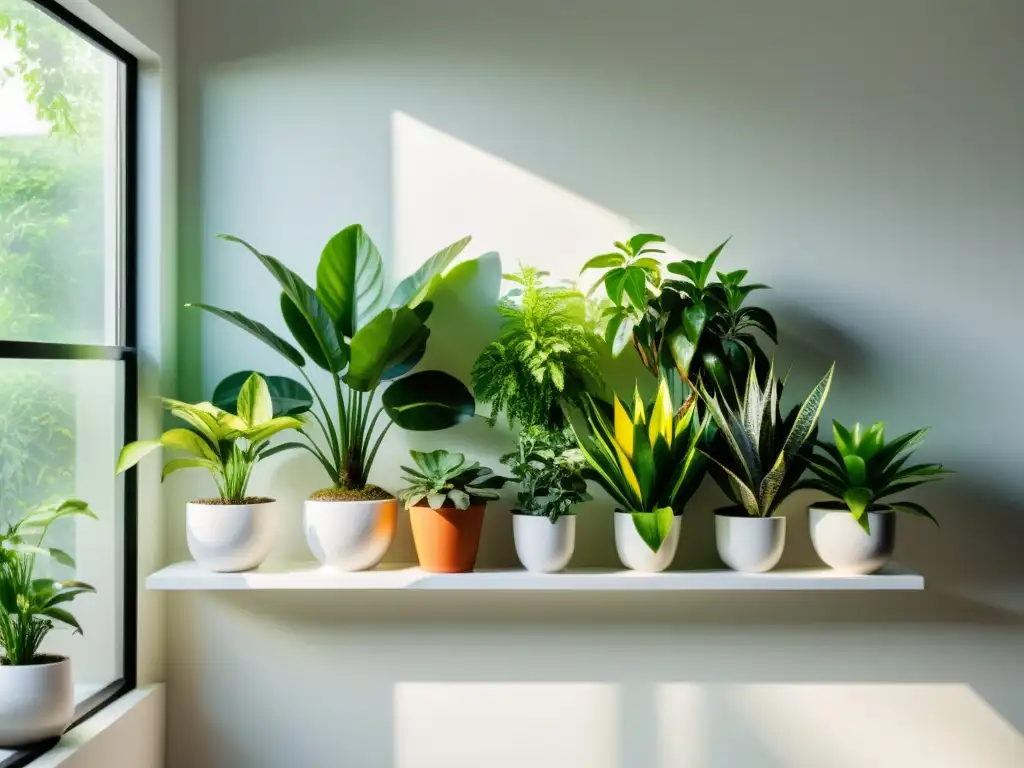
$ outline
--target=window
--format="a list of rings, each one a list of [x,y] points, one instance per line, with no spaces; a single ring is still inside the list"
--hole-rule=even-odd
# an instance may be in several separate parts
[[[136,438],[137,376],[133,283],[136,63],[130,55],[50,0],[0,0],[0,525],[51,498],[74,496],[87,500],[100,517],[99,521],[67,519],[52,531],[53,542],[77,560],[76,570],[48,563],[54,577],[76,577],[96,585],[98,594],[80,597],[73,607],[85,633],[79,637],[59,628],[50,633],[43,650],[72,657],[79,705],[76,715],[80,720],[135,685],[135,476],[114,477],[118,447]],[[23,764],[32,755],[0,752],[0,768]]]

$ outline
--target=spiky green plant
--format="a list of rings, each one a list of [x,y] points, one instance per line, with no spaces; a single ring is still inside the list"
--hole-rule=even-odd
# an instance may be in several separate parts
[[[495,491],[503,486],[508,479],[494,474],[493,470],[482,466],[477,462],[467,462],[463,454],[439,450],[424,452],[411,450],[410,454],[417,466],[417,470],[403,465],[402,470],[407,474],[402,479],[410,485],[396,493],[408,509],[425,501],[430,508],[454,507],[463,511],[471,506],[500,498]]]
[[[773,366],[769,367],[767,382],[762,386],[751,362],[744,392],[733,392],[733,398],[739,405],[734,409],[721,394],[711,395],[702,385],[699,391],[720,431],[718,449],[708,456],[713,460],[709,472],[734,504],[745,510],[749,516],[770,517],[791,492],[810,461],[819,417],[830,389],[834,368],[834,364],[801,404],[793,408],[786,417],[782,417],[781,398],[784,383],[775,378]]]
[[[491,405],[489,421],[493,426],[501,410],[505,412],[510,426],[517,424],[524,429],[537,425],[555,429],[565,425],[561,404],[579,407],[584,392],[594,387],[599,380],[593,336],[586,324],[583,298],[576,290],[543,283],[547,274],[532,267],[522,267],[518,274],[506,274],[504,278],[519,285],[499,303],[498,309],[504,321],[499,338],[486,346],[475,363],[472,372],[472,385],[478,400]]]
[[[886,498],[939,479],[952,471],[935,462],[905,466],[927,432],[927,428],[906,432],[887,444],[884,437],[884,422],[878,421],[863,431],[859,422],[849,430],[837,421],[833,421],[834,443],[817,442],[822,452],[815,454],[808,467],[816,477],[802,480],[799,487],[820,491],[844,504],[865,531],[870,532],[868,511],[890,510],[923,516],[938,524],[931,513],[922,505],[909,501],[882,501]]]

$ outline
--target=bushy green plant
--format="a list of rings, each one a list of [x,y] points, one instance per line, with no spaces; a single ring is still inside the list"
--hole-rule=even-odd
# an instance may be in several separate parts
[[[502,456],[500,460],[509,469],[519,486],[516,513],[548,517],[552,523],[565,514],[570,514],[574,506],[590,499],[583,473],[586,461],[570,429],[565,428],[553,430],[540,426],[531,426],[518,434],[516,450]]]
[[[677,411],[674,405],[667,381],[662,378],[654,402],[647,407],[636,390],[631,413],[615,396],[611,424],[600,406],[588,396],[584,401],[585,425],[573,426],[577,441],[589,465],[586,476],[601,485],[623,512],[631,513],[637,531],[651,550],[657,552],[670,531],[674,516],[682,514],[685,506],[704,477],[706,462],[702,448],[706,448],[714,435],[707,417],[702,422],[696,418],[696,400],[690,399]]]
[[[93,587],[81,581],[35,577],[37,557],[48,557],[65,566],[74,567],[74,561],[65,551],[43,546],[50,526],[58,520],[73,516],[96,518],[84,501],[70,499],[41,507],[0,531],[0,648],[4,653],[2,664],[18,666],[32,664],[45,637],[58,623],[68,626],[78,633],[83,632],[79,623],[65,605],[81,594],[96,592]]]
[[[951,471],[936,462],[905,466],[927,432],[927,428],[906,432],[887,444],[884,435],[884,422],[878,421],[863,431],[859,422],[850,429],[833,420],[834,443],[817,442],[822,452],[814,455],[807,468],[817,477],[803,480],[799,487],[820,491],[842,503],[866,532],[870,532],[868,511],[888,510],[919,515],[938,523],[925,506],[909,501],[883,501],[890,497],[929,482],[939,480]]]
[[[163,446],[185,454],[185,458],[175,458],[165,463],[162,479],[178,470],[188,468],[205,468],[215,481],[221,502],[232,504],[245,503],[248,484],[254,467],[259,461],[287,448],[288,443],[271,448],[268,439],[282,431],[302,428],[303,419],[290,415],[274,416],[271,394],[266,381],[258,374],[252,373],[240,388],[234,413],[227,412],[208,402],[190,404],[170,399],[163,400],[170,413],[188,424],[190,429],[170,429],[159,440],[134,442],[127,445],[121,451],[116,470],[119,474],[134,466],[145,456]]]
[[[409,373],[423,357],[431,330],[425,325],[434,307],[429,299],[443,279],[445,271],[471,240],[467,236],[430,257],[418,270],[398,283],[389,300],[384,295],[384,270],[380,253],[361,225],[351,225],[332,237],[320,256],[315,289],[277,259],[263,253],[237,237],[223,236],[226,240],[243,245],[265,267],[282,289],[280,304],[282,318],[299,348],[261,324],[238,312],[201,304],[192,304],[247,331],[294,365],[303,377],[317,404],[310,413],[327,448],[318,444],[305,428],[298,430],[305,441],[287,444],[311,452],[327,472],[339,497],[358,496],[367,489],[368,476],[382,440],[393,423],[407,430],[434,431],[449,428],[474,416],[476,403],[463,382],[440,370]],[[334,413],[304,370],[308,359],[330,374],[335,404]],[[373,412],[376,394],[382,386],[381,405]]]
[[[830,388],[834,369],[833,365],[803,402],[782,417],[781,400],[784,383],[775,378],[773,366],[769,366],[766,383],[762,385],[751,362],[748,369],[746,386],[741,394],[734,386],[733,399],[738,405],[734,408],[722,394],[712,395],[702,386],[701,394],[719,431],[718,449],[709,455],[711,474],[732,502],[753,517],[767,517],[773,515],[781,502],[791,493],[810,461],[819,417]]]
[[[472,368],[472,385],[478,400],[491,406],[489,422],[493,425],[503,409],[510,426],[518,424],[522,430],[535,426],[557,429],[565,424],[561,405],[580,406],[582,395],[599,381],[593,335],[586,325],[583,297],[575,290],[560,286],[543,284],[547,274],[532,267],[522,267],[518,274],[507,274],[504,278],[519,285],[499,303],[498,310],[504,320],[500,336],[485,347]]]
[[[417,470],[406,466],[401,467],[406,474],[402,479],[410,485],[396,493],[408,509],[424,501],[432,509],[451,507],[464,510],[475,504],[479,504],[500,498],[495,489],[501,489],[508,479],[497,475],[490,469],[482,466],[477,462],[467,462],[463,454],[439,450],[424,452],[411,450],[410,454],[416,464]]]

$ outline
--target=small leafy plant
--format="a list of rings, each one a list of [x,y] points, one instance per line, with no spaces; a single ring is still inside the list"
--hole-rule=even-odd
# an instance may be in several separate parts
[[[475,401],[465,385],[447,373],[433,370],[410,373],[424,356],[430,331],[426,324],[434,308],[430,298],[443,280],[445,271],[471,241],[466,236],[430,257],[417,271],[400,281],[389,299],[384,292],[383,258],[361,225],[352,225],[333,236],[322,251],[316,273],[315,289],[280,261],[237,237],[221,236],[226,240],[244,246],[267,270],[281,288],[280,313],[297,346],[239,312],[202,304],[191,305],[225,320],[253,335],[296,367],[315,399],[316,407],[309,412],[323,442],[317,442],[305,426],[298,431],[305,442],[287,443],[287,447],[308,450],[324,468],[334,486],[315,495],[326,499],[377,498],[382,491],[368,485],[368,475],[384,437],[394,423],[407,430],[434,431],[449,428],[475,415]],[[305,373],[307,360],[330,374],[334,409]],[[293,382],[294,391],[306,391],[299,382]],[[379,407],[375,408],[377,392],[381,391]]]
[[[253,468],[261,460],[288,448],[289,443],[270,448],[269,438],[285,430],[302,428],[304,422],[300,417],[292,415],[275,416],[273,400],[267,383],[260,374],[252,373],[239,389],[234,413],[223,410],[209,402],[190,404],[171,399],[163,399],[165,407],[176,417],[187,423],[190,428],[170,429],[158,440],[133,442],[122,449],[116,468],[118,474],[134,466],[145,456],[161,447],[177,450],[186,456],[169,460],[163,470],[162,479],[178,470],[188,468],[204,468],[209,472],[217,486],[220,502],[227,504],[247,503],[246,492]]]
[[[500,337],[487,345],[475,362],[472,373],[472,385],[478,400],[491,405],[489,423],[493,426],[500,411],[504,410],[510,426],[516,423],[523,429],[541,425],[555,429],[565,425],[560,404],[579,406],[582,395],[599,380],[593,334],[586,325],[583,297],[576,290],[543,284],[546,273],[524,266],[518,274],[506,274],[504,278],[519,285],[499,303],[498,310],[504,320]]]
[[[41,662],[38,651],[47,634],[58,624],[70,627],[78,634],[83,633],[79,622],[67,609],[66,605],[80,595],[97,591],[91,585],[73,580],[60,581],[35,576],[37,557],[46,557],[68,567],[74,567],[74,560],[63,550],[43,546],[50,525],[60,519],[73,516],[97,518],[84,501],[69,499],[40,507],[0,532],[0,648],[4,653],[0,663],[14,667]]]
[[[682,514],[685,506],[703,479],[706,463],[703,449],[708,447],[714,431],[707,418],[700,422],[696,416],[696,400],[690,399],[676,412],[667,381],[662,379],[653,403],[647,407],[636,391],[632,411],[628,411],[620,399],[615,397],[611,424],[603,408],[588,396],[583,403],[586,427],[573,425],[577,441],[589,466],[584,475],[602,485],[622,511],[631,513],[637,531],[653,552],[657,552],[670,531],[674,516]]]
[[[766,384],[761,385],[752,362],[748,371],[746,387],[742,394],[734,391],[733,398],[738,404],[735,410],[721,394],[712,395],[701,386],[700,393],[719,431],[718,449],[708,456],[712,461],[710,473],[732,502],[752,517],[770,517],[792,491],[810,461],[819,417],[830,389],[834,368],[834,364],[801,404],[793,408],[786,417],[782,417],[781,400],[784,382],[775,379],[773,366],[769,367]]]
[[[502,456],[500,461],[510,470],[519,486],[516,513],[547,517],[553,524],[559,517],[571,513],[574,506],[591,499],[583,473],[587,461],[569,429],[552,430],[539,426],[533,426],[519,433],[516,450]]]
[[[820,491],[842,503],[866,532],[870,533],[868,511],[890,510],[923,516],[938,524],[931,513],[922,505],[908,501],[882,501],[887,498],[929,482],[939,480],[951,471],[936,463],[927,463],[905,466],[927,432],[927,428],[907,432],[886,444],[884,434],[884,422],[878,421],[863,431],[858,422],[850,430],[833,420],[834,443],[817,442],[822,453],[815,454],[808,467],[816,477],[803,480],[799,487]]]
[[[402,470],[407,474],[402,479],[410,485],[396,493],[408,509],[425,501],[427,506],[433,509],[449,508],[468,509],[471,505],[485,503],[500,497],[495,491],[503,487],[508,478],[495,475],[491,469],[483,467],[477,462],[467,462],[463,454],[439,450],[424,452],[411,450],[410,454],[417,466],[417,470],[403,465]]]

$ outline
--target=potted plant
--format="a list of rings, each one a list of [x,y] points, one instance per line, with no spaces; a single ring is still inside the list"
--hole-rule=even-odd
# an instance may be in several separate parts
[[[886,501],[890,497],[928,482],[940,479],[951,471],[936,463],[907,465],[915,447],[924,439],[927,429],[911,431],[886,444],[884,434],[884,422],[876,422],[864,431],[858,422],[851,430],[833,420],[834,443],[819,442],[820,453],[815,454],[808,467],[815,477],[802,480],[797,486],[821,491],[836,501],[816,503],[809,509],[811,538],[815,550],[823,562],[837,570],[852,573],[872,573],[880,569],[891,557],[895,541],[895,512],[903,512],[925,517],[937,523],[929,511],[920,504],[909,501]]]
[[[517,505],[513,510],[513,535],[517,555],[527,570],[545,573],[559,572],[568,566],[573,553],[575,541],[575,506],[590,499],[583,473],[585,459],[570,430],[564,428],[557,431],[534,425],[518,435],[516,450],[501,457],[501,462],[509,469],[519,486]]]
[[[503,410],[510,427],[517,429],[517,448],[501,458],[519,483],[518,506],[513,511],[513,534],[519,558],[528,569],[549,572],[562,570],[571,558],[575,542],[575,519],[572,506],[590,498],[581,472],[585,463],[565,422],[565,408],[582,408],[583,393],[600,389],[595,336],[586,323],[584,297],[573,288],[545,283],[546,273],[528,266],[505,278],[516,285],[497,306],[503,320],[500,336],[485,347],[473,366],[472,381],[477,399],[492,406],[488,422],[493,426]]]
[[[665,570],[673,559],[679,541],[680,518],[687,503],[703,479],[706,464],[703,449],[709,447],[714,431],[707,418],[700,422],[696,416],[696,400],[690,397],[679,410],[674,407],[667,382],[663,377],[652,405],[645,406],[637,390],[631,412],[615,397],[611,424],[602,407],[588,396],[584,402],[585,425],[573,426],[577,441],[588,464],[587,477],[602,486],[618,505],[615,515],[615,536],[617,552],[624,565],[635,570],[653,572]]]
[[[264,325],[236,312],[202,304],[192,305],[246,330],[295,366],[316,398],[311,424],[298,430],[302,440],[289,443],[281,449],[300,448],[310,452],[324,468],[332,485],[313,494],[304,504],[304,528],[311,551],[323,564],[345,570],[364,570],[378,565],[393,540],[397,523],[397,502],[391,494],[368,481],[381,442],[393,424],[407,430],[430,431],[446,429],[473,417],[476,403],[466,386],[452,375],[434,370],[409,373],[423,357],[431,330],[426,325],[433,308],[430,298],[443,279],[444,272],[470,241],[467,236],[437,253],[397,285],[389,299],[385,294],[383,262],[376,246],[360,225],[351,225],[330,239],[319,258],[315,289],[285,265],[238,238],[224,235],[224,239],[244,245],[279,283],[282,292],[279,311],[296,345],[283,338]],[[328,373],[332,387],[326,397],[315,387],[306,371],[307,360]]]
[[[96,517],[84,501],[70,499],[38,508],[0,533],[0,650],[4,651],[0,659],[0,748],[18,748],[61,735],[74,718],[75,700],[71,662],[69,658],[40,653],[41,644],[49,632],[62,624],[81,634],[82,628],[66,605],[81,594],[96,592],[93,587],[83,582],[42,577],[36,574],[37,558],[44,557],[72,569],[75,563],[65,551],[43,545],[48,531],[54,521],[71,516]]]
[[[616,251],[592,257],[580,271],[604,270],[587,295],[603,285],[608,299],[598,318],[608,347],[615,357],[631,343],[645,368],[653,375],[682,385],[682,399],[694,394],[689,384],[701,381],[732,396],[730,380],[744,377],[752,361],[762,379],[770,364],[754,331],[760,331],[774,343],[778,338],[773,316],[762,308],[742,306],[751,292],[769,287],[762,284],[743,284],[748,270],[717,272],[718,282],[711,280],[715,263],[728,241],[721,243],[703,260],[682,260],[669,263],[665,269],[677,277],[664,279],[658,257],[665,251],[651,246],[665,242],[661,235],[642,233],[615,244]]]
[[[163,479],[181,468],[204,468],[214,480],[218,493],[217,497],[187,503],[186,524],[188,547],[196,562],[212,571],[227,572],[248,570],[259,566],[270,552],[277,526],[276,502],[271,498],[247,496],[247,489],[253,469],[259,461],[282,450],[285,446],[270,447],[268,439],[282,431],[301,428],[305,422],[296,415],[274,415],[274,405],[267,382],[258,373],[252,373],[239,389],[234,413],[221,409],[209,402],[190,404],[170,399],[162,400],[171,414],[189,425],[189,429],[170,429],[158,440],[133,442],[122,449],[116,470],[119,474],[136,465],[143,457],[162,447],[180,452],[183,456],[168,460],[162,472]]]
[[[710,473],[734,505],[716,511],[716,542],[719,555],[725,564],[735,570],[747,572],[766,572],[778,563],[785,545],[785,517],[774,517],[780,503],[792,492],[810,460],[819,417],[831,385],[834,364],[800,406],[794,407],[784,419],[780,408],[784,382],[775,379],[773,366],[769,366],[766,382],[762,386],[751,363],[743,392],[734,387],[735,409],[724,397],[711,395],[701,386],[701,394],[719,430],[719,439],[711,458]]]
[[[399,491],[398,496],[409,510],[415,546],[422,570],[438,573],[460,573],[473,571],[475,565],[486,503],[499,497],[496,491],[508,480],[476,462],[467,462],[463,454],[439,450],[424,452],[412,450],[410,454],[418,468],[401,467],[406,474],[402,479],[410,485]]]

